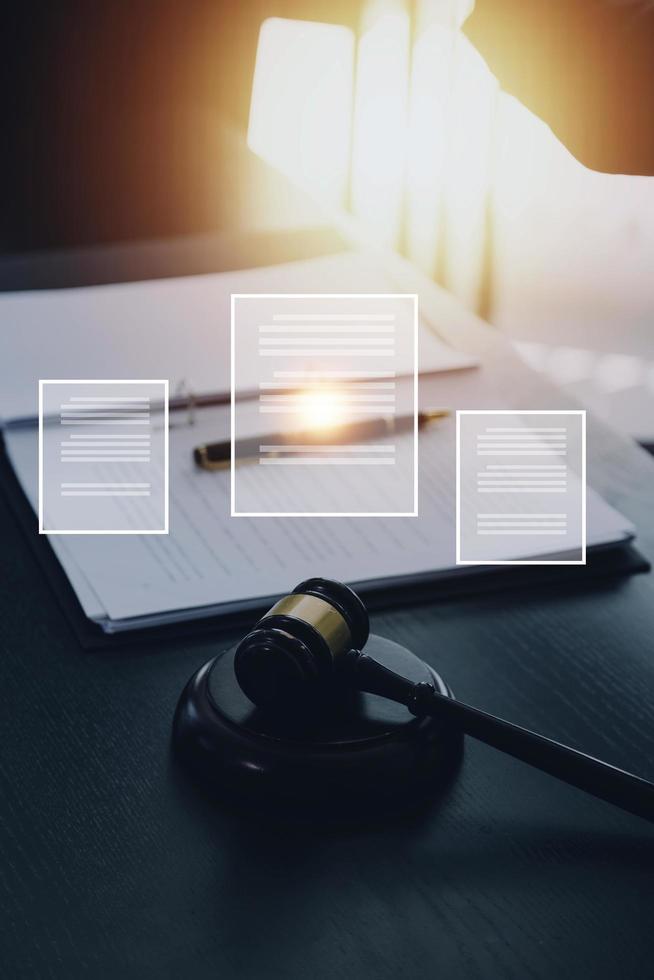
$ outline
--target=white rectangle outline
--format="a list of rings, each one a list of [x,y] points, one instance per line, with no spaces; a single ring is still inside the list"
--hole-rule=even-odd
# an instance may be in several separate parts
[[[274,294],[231,293],[230,323],[231,367],[231,405],[230,428],[231,453],[230,464],[230,513],[232,517],[419,517],[418,496],[418,372],[419,359],[418,346],[419,326],[418,293],[386,294],[367,293],[361,294],[306,293],[294,294]],[[414,421],[413,432],[414,438],[413,511],[406,512],[240,512],[235,510],[235,345],[235,300],[240,299],[285,299],[288,298],[383,299],[412,299],[414,309],[414,361],[413,370],[414,390],[413,407]]]
[[[586,479],[586,410],[508,409],[502,410],[492,409],[484,410],[456,410],[456,565],[586,565],[586,544],[587,540],[586,511],[587,486]],[[582,453],[581,480],[582,484],[582,556],[580,560],[461,560],[460,555],[460,415],[542,415],[581,415]]]
[[[39,379],[38,404],[38,533],[45,535],[159,535],[169,534],[169,379],[147,379],[143,380],[127,379]],[[43,525],[43,388],[45,384],[158,384],[164,386],[164,525],[163,529],[147,530],[77,530],[44,530]]]

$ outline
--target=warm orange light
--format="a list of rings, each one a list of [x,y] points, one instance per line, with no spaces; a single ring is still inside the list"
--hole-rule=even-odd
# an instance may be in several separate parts
[[[472,309],[479,309],[482,286],[492,280],[493,321],[505,327],[559,308],[583,304],[604,315],[606,303],[618,297],[622,311],[626,295],[648,310],[651,257],[648,217],[654,208],[651,179],[621,178],[589,173],[572,157],[544,123],[513,98],[499,91],[497,80],[461,29],[474,0],[367,0],[355,57],[354,34],[343,26],[272,18],[261,27],[252,97],[248,142],[254,151],[332,210],[349,200],[357,231],[378,245],[396,247]],[[323,391],[316,395],[312,413],[318,425],[338,424],[333,404]],[[627,227],[636,229],[639,243],[617,264],[614,243]],[[284,189],[282,220],[289,223],[289,196]]]
[[[336,392],[330,389],[315,389],[304,393],[302,405],[306,427],[323,429],[335,427],[343,421],[343,405]]]

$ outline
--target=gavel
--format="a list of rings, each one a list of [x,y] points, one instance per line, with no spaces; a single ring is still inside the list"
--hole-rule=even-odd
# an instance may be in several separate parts
[[[298,585],[293,592],[276,602],[239,643],[234,654],[234,670],[238,684],[249,700],[266,714],[290,717],[324,709],[325,703],[344,695],[348,689],[373,694],[404,705],[415,717],[435,716],[464,733],[582,790],[652,822],[654,818],[654,783],[585,753],[448,696],[427,681],[416,682],[387,667],[363,651],[370,633],[366,606],[354,591],[343,584],[316,577]]]

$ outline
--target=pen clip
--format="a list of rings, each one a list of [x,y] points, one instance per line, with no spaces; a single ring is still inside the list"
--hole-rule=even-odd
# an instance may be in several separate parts
[[[170,427],[191,426],[196,423],[197,395],[183,377],[177,384],[174,392],[173,401],[179,404],[186,409],[186,417],[182,420],[169,421]]]

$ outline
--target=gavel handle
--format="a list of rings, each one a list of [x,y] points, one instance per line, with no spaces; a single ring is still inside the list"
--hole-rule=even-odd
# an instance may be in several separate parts
[[[468,735],[516,758],[584,791],[654,823],[654,783],[556,741],[439,693],[428,683],[416,684],[389,670],[367,655],[359,653],[351,662],[350,675],[358,689],[386,697],[404,704],[417,716],[430,715],[444,719]]]

